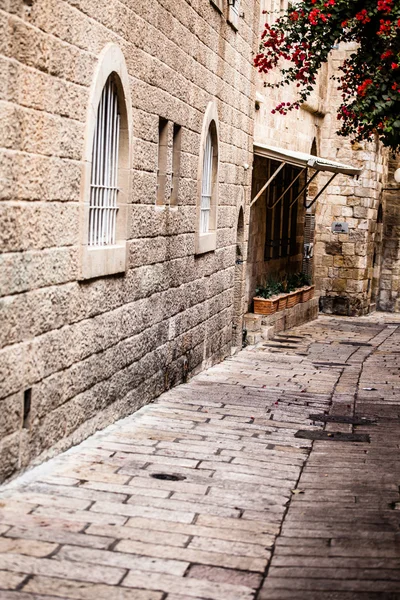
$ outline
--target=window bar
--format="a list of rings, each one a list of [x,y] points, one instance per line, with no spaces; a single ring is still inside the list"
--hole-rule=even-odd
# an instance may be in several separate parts
[[[98,151],[98,119],[96,119],[94,135],[92,155],[91,176],[91,184],[89,204],[89,245],[93,245],[94,214],[93,209],[93,205],[95,200],[96,188],[93,188],[93,182],[97,184],[97,165],[96,158]]]
[[[99,189],[97,207],[96,211],[97,215],[97,222],[95,234],[96,236],[95,245],[101,245],[101,225],[102,209],[104,194],[104,171],[105,137],[106,133],[105,129],[106,123],[107,99],[105,91],[103,89],[103,95],[102,112],[100,121],[101,131],[100,157],[99,172]]]
[[[110,89],[109,100],[110,104],[109,113],[110,115],[108,125],[109,134],[108,137],[108,166],[107,189],[107,198],[105,214],[105,244],[110,245],[110,232],[111,210],[113,188],[112,184],[113,168],[113,137],[115,133],[114,128],[114,84],[111,82]]]
[[[99,139],[98,152],[95,158],[96,162],[96,186],[94,198],[94,217],[93,240],[93,246],[98,244],[98,216],[100,202],[101,190],[100,185],[102,173],[101,175],[102,150],[103,144],[103,123],[104,101],[104,94],[103,92],[101,99],[98,111],[98,137]]]
[[[100,235],[101,227],[101,216],[102,208],[104,197],[104,167],[105,133],[105,128],[106,100],[106,95],[104,90],[103,93],[103,98],[101,116],[100,122],[101,126],[100,160],[99,167],[99,188],[98,201],[96,211],[97,218],[95,234],[96,236],[96,245],[101,245],[101,239]]]
[[[200,228],[200,232],[204,234],[209,231],[209,221],[211,204],[212,186],[212,173],[213,151],[211,132],[209,132],[206,141],[204,156],[202,186],[201,209]]]
[[[103,246],[105,245],[104,232],[105,218],[107,199],[107,192],[108,160],[108,148],[109,126],[110,126],[109,119],[109,95],[110,85],[107,83],[105,94],[106,101],[105,103],[104,126],[104,148],[103,167],[102,186],[103,190],[102,197],[102,201],[100,209],[99,241],[99,245]]]
[[[115,160],[115,151],[116,149],[115,144],[117,131],[116,129],[118,125],[117,118],[117,108],[116,104],[117,100],[117,96],[115,92],[115,86],[113,86],[112,107],[112,117],[111,140],[110,144],[111,148],[110,152],[111,156],[111,169],[110,188],[109,203],[110,205],[108,217],[107,232],[107,244],[114,244],[113,235],[113,221],[115,197],[115,173],[116,169]]]
[[[112,190],[113,158],[112,154],[113,142],[113,135],[115,134],[114,127],[114,84],[112,83],[110,87],[110,109],[109,132],[109,150],[108,173],[108,179],[107,186],[108,184],[107,197],[106,222],[106,238],[105,242],[107,245],[110,244],[110,240],[109,229],[111,218]]]
[[[118,182],[119,149],[120,129],[120,116],[117,111],[116,118],[116,124],[115,149],[114,174],[114,205],[112,219],[112,244],[116,244],[116,217],[118,209],[117,206]],[[118,110],[118,99],[116,95],[116,110]]]
[[[267,208],[271,209],[275,207],[275,205],[279,203],[280,201],[292,187],[300,176],[303,174],[306,169],[302,169],[291,183],[284,191],[281,195],[275,202],[272,206],[268,206]]]

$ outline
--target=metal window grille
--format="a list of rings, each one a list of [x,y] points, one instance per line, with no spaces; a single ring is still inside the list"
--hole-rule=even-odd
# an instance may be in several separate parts
[[[203,163],[202,186],[200,213],[200,233],[203,234],[208,233],[210,224],[211,201],[212,191],[213,161],[213,147],[211,130],[209,130],[206,140]]]
[[[116,85],[110,77],[104,87],[98,109],[93,143],[89,217],[89,246],[104,246],[116,244],[116,218],[118,209],[117,204],[118,187],[117,183],[120,127],[120,115],[118,109],[118,98]]]

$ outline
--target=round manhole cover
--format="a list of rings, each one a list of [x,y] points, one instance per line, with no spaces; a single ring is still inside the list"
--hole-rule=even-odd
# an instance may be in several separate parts
[[[162,473],[155,473],[151,475],[152,478],[160,480],[177,481],[181,481],[186,479],[187,478],[181,475]]]

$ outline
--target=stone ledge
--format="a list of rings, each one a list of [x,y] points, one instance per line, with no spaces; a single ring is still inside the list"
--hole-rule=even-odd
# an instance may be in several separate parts
[[[250,324],[250,332],[247,337],[250,344],[258,343],[260,335],[265,340],[273,337],[278,333],[298,326],[318,318],[319,306],[319,298],[315,297],[307,302],[301,303],[295,306],[275,313],[271,315],[259,315],[251,313],[247,313],[244,318],[246,324]],[[258,330],[254,327],[257,323],[259,326]]]

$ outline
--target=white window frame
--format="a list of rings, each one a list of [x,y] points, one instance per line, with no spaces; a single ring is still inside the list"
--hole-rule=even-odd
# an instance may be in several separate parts
[[[228,22],[233,28],[236,32],[238,29],[239,22],[240,0],[229,0],[230,2],[228,8],[228,16],[227,20]]]
[[[116,44],[110,43],[101,52],[95,71],[91,88],[87,114],[81,192],[81,212],[80,227],[81,231],[80,264],[80,279],[87,279],[125,272],[128,264],[127,253],[128,215],[130,192],[130,178],[132,123],[129,79],[124,57],[120,48]],[[101,113],[101,105],[104,89],[108,81],[112,81],[118,97],[118,111],[120,118],[118,143],[114,155],[119,151],[112,179],[110,171],[103,180],[93,170],[93,158],[96,154],[96,134],[98,117]],[[101,236],[95,239],[89,234],[93,230],[95,218],[102,219]],[[99,184],[104,190],[101,202],[94,191]],[[108,233],[106,227],[106,214],[108,219]],[[106,169],[103,156],[102,169]],[[102,148],[107,152],[106,143]],[[96,227],[99,232],[98,221]]]
[[[216,106],[214,102],[210,102],[207,108],[203,122],[200,144],[200,150],[198,172],[198,195],[196,217],[196,225],[195,250],[196,254],[200,254],[212,251],[216,249],[217,216],[218,198],[219,160],[219,134],[218,115]]]

